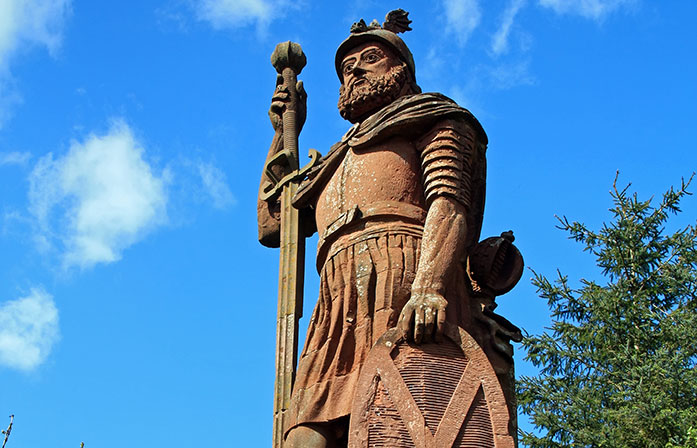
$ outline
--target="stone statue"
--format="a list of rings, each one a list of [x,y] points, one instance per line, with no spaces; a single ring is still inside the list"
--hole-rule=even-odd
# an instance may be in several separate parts
[[[352,26],[350,35],[339,47],[334,61],[341,84],[338,104],[340,115],[354,125],[322,158],[312,153],[312,163],[302,170],[297,165],[297,136],[305,119],[305,92],[296,77],[306,60],[296,43],[280,44],[272,58],[279,74],[269,113],[275,132],[262,178],[258,206],[259,238],[263,245],[297,251],[282,256],[281,290],[292,280],[302,288],[302,238],[318,231],[317,267],[320,277],[320,295],[309,324],[307,338],[295,372],[277,380],[277,395],[288,394],[289,402],[276,405],[282,416],[276,447],[400,446],[515,446],[516,427],[511,339],[519,340],[521,331],[493,311],[495,297],[510,290],[520,278],[523,264],[510,232],[479,242],[485,195],[487,137],[476,117],[450,99],[438,93],[422,93],[416,82],[414,56],[397,33],[411,30],[406,11],[390,11],[384,24],[359,22]],[[277,371],[295,367],[292,339],[282,340],[283,332],[292,333],[299,313],[297,302],[279,302],[279,345],[285,350],[277,363]],[[290,271],[283,265],[290,260],[296,263]],[[283,243],[288,236],[297,236],[294,243]],[[393,370],[402,380],[388,379]],[[286,151],[294,145],[295,156]]]

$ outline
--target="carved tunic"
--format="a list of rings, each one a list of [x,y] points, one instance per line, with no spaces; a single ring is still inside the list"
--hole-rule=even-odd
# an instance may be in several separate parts
[[[438,196],[450,196],[468,209],[468,224],[471,230],[466,245],[478,240],[483,205],[484,155],[486,137],[474,118],[465,110],[439,95],[425,94],[399,100],[367,120],[375,120],[361,129],[365,123],[332,149],[299,192],[296,205],[314,207],[317,227],[320,236],[317,263],[320,276],[320,296],[310,321],[307,338],[299,362],[290,411],[290,429],[297,424],[331,421],[348,415],[361,366],[374,342],[388,329],[396,325],[401,310],[409,297],[418,266],[423,226],[429,204]],[[465,267],[458,262],[444,295],[448,301],[447,320],[463,327],[470,328]]]

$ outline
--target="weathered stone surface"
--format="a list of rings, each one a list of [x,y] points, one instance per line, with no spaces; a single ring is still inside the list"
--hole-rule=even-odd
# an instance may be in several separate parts
[[[418,345],[407,342],[402,332],[395,329],[386,332],[372,349],[363,367],[353,405],[349,436],[349,448],[387,447],[394,448],[450,448],[454,447],[501,448],[514,447],[514,438],[509,434],[510,420],[505,397],[491,365],[481,348],[466,331],[446,322],[445,341]]]
[[[297,135],[305,119],[305,95],[301,84],[281,69],[269,114],[276,131],[262,176],[258,206],[259,238],[264,245],[282,247],[281,288],[288,296],[288,282],[302,283],[296,271],[288,271],[290,249],[303,245],[303,237],[316,230],[319,235],[317,266],[320,277],[320,296],[310,321],[305,347],[299,358],[292,395],[280,411],[284,441],[276,438],[275,446],[298,447],[369,447],[514,446],[516,431],[511,340],[519,340],[521,331],[495,312],[495,297],[510,290],[520,278],[523,263],[510,232],[479,242],[485,197],[487,136],[475,116],[448,98],[436,93],[422,93],[416,82],[413,56],[397,33],[410,29],[406,12],[399,10],[389,13],[384,24],[358,22],[336,53],[336,69],[341,81],[339,112],[354,125],[323,157],[301,171],[297,165]],[[294,344],[286,338],[278,343],[284,354],[276,371],[292,378],[295,366],[287,351]],[[287,334],[299,317],[279,304],[279,313],[285,309],[286,319],[279,319],[279,334]],[[290,191],[297,216],[287,213]],[[300,49],[286,42],[281,53]],[[285,231],[289,220],[296,223],[293,231]]]

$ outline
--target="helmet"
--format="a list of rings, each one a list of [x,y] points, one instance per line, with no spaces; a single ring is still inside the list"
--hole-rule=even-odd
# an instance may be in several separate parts
[[[407,17],[409,13],[401,9],[397,9],[388,13],[382,26],[375,20],[368,26],[363,19],[352,25],[350,36],[341,43],[336,53],[335,60],[335,67],[339,78],[343,83],[343,75],[341,69],[342,62],[346,54],[352,49],[366,42],[379,42],[386,45],[389,48],[407,65],[413,79],[415,80],[415,66],[412,53],[404,42],[396,33],[412,30],[408,25],[412,22]]]

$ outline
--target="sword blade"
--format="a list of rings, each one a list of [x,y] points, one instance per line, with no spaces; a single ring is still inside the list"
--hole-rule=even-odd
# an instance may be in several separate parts
[[[303,298],[305,252],[305,240],[301,230],[299,212],[291,203],[292,198],[297,190],[298,185],[295,181],[284,187],[281,194],[281,224],[280,247],[278,305],[276,356],[276,373],[273,438],[275,448],[281,448],[283,444],[283,435],[286,418],[286,412],[289,408],[292,389],[295,378],[295,367],[297,362],[298,340],[298,323],[302,314]]]

